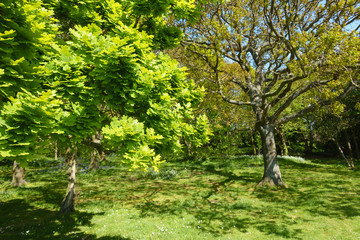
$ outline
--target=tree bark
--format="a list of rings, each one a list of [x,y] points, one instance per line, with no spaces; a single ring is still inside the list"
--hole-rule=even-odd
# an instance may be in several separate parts
[[[91,156],[90,160],[89,169],[94,170],[96,170],[98,167],[99,169],[99,161],[101,161],[105,160],[106,156],[106,155],[103,148],[101,144],[101,138],[102,138],[101,134],[97,133],[93,135],[92,136],[90,141],[86,141],[86,145],[87,144],[95,149],[91,152]]]
[[[57,160],[58,160],[58,150],[57,141],[55,141],[54,144],[54,159]]]
[[[253,150],[253,154],[256,155],[257,154],[255,142],[253,135],[252,127],[250,127],[250,130],[251,142]]]
[[[346,140],[349,153],[349,163],[351,168],[354,168],[355,167],[353,157],[353,153],[351,141],[350,137],[346,129],[345,130],[344,132]]]
[[[335,138],[331,139],[334,141],[343,159],[345,160],[347,167],[351,168],[353,167],[351,163],[347,157],[345,155],[337,139]]]
[[[100,155],[100,161],[105,161],[106,159],[106,155],[104,151],[102,151]]]
[[[281,186],[285,186],[282,179],[279,165],[277,159],[277,154],[274,134],[275,130],[274,125],[270,124],[266,124],[259,127],[259,131],[261,136],[262,141],[263,151],[264,171],[262,180],[260,181],[258,185]]]
[[[348,153],[351,159],[353,156],[353,152],[351,142],[350,137],[346,129],[345,128],[344,133],[345,137],[348,150]]]
[[[91,153],[90,162],[89,169],[95,171],[99,168],[99,154],[97,150],[95,148]]]
[[[74,205],[75,205],[76,193],[75,189],[76,175],[76,149],[74,149],[72,153],[70,148],[68,148],[65,155],[68,166],[67,174],[69,175],[68,178],[68,185],[66,194],[62,202],[59,214],[69,213],[74,211],[75,210]]]
[[[282,132],[281,128],[277,128],[277,131],[280,138],[281,146],[281,156],[288,156],[288,149],[286,144],[286,140],[284,136],[283,131]]]
[[[17,186],[22,186],[26,184],[25,179],[25,170],[24,168],[20,166],[20,164],[15,161],[14,160],[13,167],[13,176],[11,185],[14,186],[19,187]]]
[[[353,128],[351,128],[351,131],[354,144],[356,157],[358,159],[360,159],[360,155],[359,146],[358,142],[357,137]]]
[[[304,141],[305,150],[305,154],[312,154],[313,146],[313,139],[311,131],[309,134],[309,138],[307,137],[305,133],[301,133]]]

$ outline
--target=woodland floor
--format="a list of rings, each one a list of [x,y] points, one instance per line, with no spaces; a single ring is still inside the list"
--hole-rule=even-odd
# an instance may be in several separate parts
[[[117,157],[111,157],[101,164],[102,168],[93,173],[86,169],[87,160],[81,159],[78,168],[78,197],[75,213],[58,216],[57,212],[66,190],[67,179],[63,162],[45,159],[35,162],[28,167],[26,174],[27,186],[20,188],[10,187],[11,175],[11,166],[3,164],[0,168],[0,239],[164,239],[178,240],[213,239],[350,239],[360,239],[360,170],[348,170],[341,162],[316,159],[281,158],[279,162],[287,188],[254,188],[262,175],[262,159],[256,156],[235,156],[224,158],[213,158],[203,161],[181,162],[166,162],[160,172],[130,172],[120,165]]]

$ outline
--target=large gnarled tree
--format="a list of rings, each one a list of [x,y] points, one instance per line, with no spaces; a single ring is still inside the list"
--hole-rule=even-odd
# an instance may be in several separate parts
[[[209,80],[213,80],[218,86],[218,92],[224,100],[231,104],[251,107],[256,119],[255,127],[261,135],[264,164],[264,173],[260,184],[279,185],[284,185],[277,159],[277,154],[274,136],[275,127],[301,116],[317,108],[331,103],[343,97],[355,88],[359,79],[359,54],[360,50],[359,31],[360,1],[301,1],[265,0],[261,1],[247,0],[214,1],[205,5],[203,13],[198,23],[184,26],[186,39],[183,43],[187,53],[203,67],[209,75]],[[295,101],[303,101],[298,111],[288,111]],[[231,64],[237,64],[236,74],[224,66]]]

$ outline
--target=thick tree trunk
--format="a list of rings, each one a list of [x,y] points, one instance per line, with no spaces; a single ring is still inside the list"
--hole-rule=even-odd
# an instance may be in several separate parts
[[[270,124],[259,126],[259,131],[261,135],[263,149],[264,172],[262,180],[260,181],[258,185],[267,185],[271,186],[275,185],[280,186],[284,186],[282,179],[279,165],[277,159],[277,154],[274,134],[275,130],[274,125]]]
[[[66,152],[66,161],[68,165],[67,175],[68,174],[69,175],[68,180],[68,184],[67,191],[65,197],[62,202],[59,214],[69,213],[74,211],[75,210],[74,206],[76,197],[75,185],[76,179],[76,150],[75,148],[73,153],[71,153],[71,148],[68,148]]]
[[[20,164],[15,161],[14,160],[13,167],[13,171],[12,186],[17,186],[15,187],[21,186],[26,184],[25,179],[25,170],[24,168],[20,166]]]

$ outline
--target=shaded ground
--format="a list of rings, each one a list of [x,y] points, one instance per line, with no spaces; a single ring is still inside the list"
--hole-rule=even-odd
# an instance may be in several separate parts
[[[360,227],[358,223],[360,219],[360,172],[356,170],[349,170],[338,164],[327,165],[314,160],[314,164],[308,161],[303,162],[291,159],[279,159],[284,180],[289,188],[255,188],[257,182],[262,176],[262,161],[259,157],[240,156],[232,158],[218,159],[214,158],[206,161],[176,163],[172,162],[166,163],[160,173],[129,172],[119,166],[115,158],[111,158],[96,172],[87,172],[84,166],[80,166],[78,177],[78,199],[77,212],[70,215],[60,216],[56,214],[66,188],[65,170],[53,162],[41,167],[32,168],[28,170],[27,178],[29,182],[26,187],[18,189],[11,188],[8,183],[9,169],[2,165],[0,172],[1,189],[0,208],[0,239],[330,239],[334,238],[347,239],[360,239]]]

